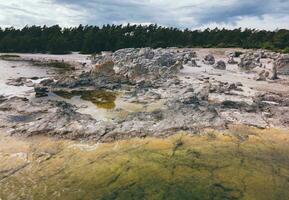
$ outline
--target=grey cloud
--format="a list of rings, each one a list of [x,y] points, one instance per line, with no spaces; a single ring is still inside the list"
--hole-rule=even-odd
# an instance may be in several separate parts
[[[0,4],[0,9],[3,11],[7,10],[9,12],[15,12],[21,14],[21,13],[26,14],[35,15],[33,16],[38,16],[38,14],[37,13],[26,9],[21,8],[14,6],[16,7],[4,5]]]
[[[231,1],[232,3],[228,5],[222,5],[221,3],[218,5],[209,5],[211,4],[204,5],[190,6],[179,8],[181,10],[191,10],[190,14],[196,17],[198,23],[213,23],[211,22],[220,23],[233,23],[241,17],[257,17],[261,18],[265,15],[289,15],[288,11],[289,7],[289,0],[273,0],[275,1],[267,0],[244,0],[240,1]]]
[[[53,0],[54,2],[71,6],[81,9],[85,9],[88,13],[87,23],[98,24],[117,22],[150,22],[165,25],[171,25],[181,27],[204,24],[213,22],[218,23],[233,23],[238,20],[239,17],[248,16],[258,17],[262,18],[263,15],[268,14],[275,15],[279,14],[288,15],[289,4],[289,0],[254,0],[256,1],[248,0],[220,0],[217,4],[209,1],[202,3],[188,3],[179,7],[164,4],[158,7],[156,5],[144,0],[140,1],[134,0],[89,0],[85,1],[77,0]],[[195,19],[190,23],[182,24],[178,18],[185,17]],[[177,14],[175,16],[171,16],[172,12]]]
[[[265,23],[265,16],[273,16],[277,22],[279,16],[283,18],[283,26],[284,24],[284,19],[289,18],[288,9],[289,11],[289,0],[218,0],[214,0],[210,1],[206,0],[180,0],[176,1],[168,0],[167,1],[161,0],[37,0],[39,2],[39,9],[53,5],[59,6],[58,11],[54,13],[54,17],[59,21],[64,23],[77,25],[79,23],[95,25],[109,24],[113,23],[117,24],[132,23],[156,23],[160,25],[184,28],[191,28],[204,26],[207,24],[226,24],[237,25],[240,20],[245,17],[254,17]],[[16,5],[5,6],[0,4],[0,9],[5,11],[3,15],[12,16],[18,17],[22,14],[30,18],[32,23],[40,19],[45,22],[45,20],[50,23],[55,20],[49,14],[48,8],[47,13],[37,12],[32,8],[27,7],[23,8]],[[61,8],[76,12],[65,12],[65,17],[60,17],[62,12]],[[28,2],[35,2],[35,0],[24,0]],[[19,0],[12,0],[16,2]]]
[[[113,23],[131,22],[133,23],[152,22],[155,20],[155,14],[162,10],[159,8],[154,8],[142,1],[122,0],[124,1],[117,0],[113,0],[109,1],[105,0],[88,0],[84,2],[82,1],[74,0],[68,1],[70,0],[54,0],[55,3],[64,4],[62,5],[70,6],[75,9],[83,9],[86,14],[87,12],[87,23],[92,24],[100,24]]]

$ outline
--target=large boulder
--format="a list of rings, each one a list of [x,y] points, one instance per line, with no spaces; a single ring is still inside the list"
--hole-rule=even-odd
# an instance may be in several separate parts
[[[210,65],[214,65],[215,63],[215,59],[213,55],[211,54],[207,55],[206,55],[203,61],[204,64]]]
[[[226,63],[223,61],[221,60],[217,62],[213,67],[216,69],[222,70],[226,70]]]
[[[107,69],[111,72],[113,68],[116,74],[133,80],[144,79],[148,81],[153,80],[151,79],[161,78],[169,76],[174,76],[182,67],[183,62],[184,58],[190,58],[195,55],[189,50],[179,50],[176,48],[161,49],[141,48],[139,49],[130,48],[126,49],[121,49],[111,54],[94,57],[92,63],[101,63],[101,65],[97,65],[93,72],[98,72]]]
[[[238,65],[239,69],[245,71],[249,71],[257,67],[261,67],[262,65],[260,61],[260,57],[257,57],[254,53],[250,52],[245,54],[244,54],[240,56],[241,61],[240,62]]]
[[[48,92],[49,92],[47,87],[40,87],[38,86],[34,88],[36,98],[37,97],[43,97],[48,96]]]

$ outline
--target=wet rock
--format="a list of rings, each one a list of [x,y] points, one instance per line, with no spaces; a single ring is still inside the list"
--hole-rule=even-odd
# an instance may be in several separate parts
[[[35,76],[30,78],[32,80],[39,80],[40,78]]]
[[[28,78],[20,77],[19,78],[13,79],[9,79],[8,82],[6,82],[7,85],[16,86],[22,86],[26,83],[27,79]]]
[[[203,61],[204,64],[210,65],[214,65],[215,63],[215,59],[213,55],[211,54],[210,54],[206,56],[205,57]]]
[[[38,97],[43,97],[48,96],[48,92],[49,92],[47,87],[35,87],[34,90],[35,92],[35,96]]]
[[[46,80],[42,80],[40,83],[40,85],[45,86],[53,86],[51,85],[55,82],[54,81],[53,79],[44,79]]]
[[[76,107],[73,106],[65,102],[53,101],[42,99],[37,99],[33,101],[24,101],[15,98],[8,101],[1,105],[1,108],[5,107],[11,109],[6,109],[3,114],[0,111],[0,125],[2,127],[4,123],[6,128],[10,129],[10,133],[28,136],[41,134],[52,135],[59,137],[69,138],[73,139],[80,138],[87,138],[91,137],[98,139],[107,131],[112,128],[112,123],[98,122],[87,115],[84,115],[76,112]]]
[[[226,65],[224,61],[218,61],[213,67],[216,69],[222,70],[226,70]]]

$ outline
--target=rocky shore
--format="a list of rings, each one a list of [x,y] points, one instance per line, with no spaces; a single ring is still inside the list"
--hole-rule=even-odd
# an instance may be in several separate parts
[[[145,137],[150,136],[163,137],[171,135],[181,130],[197,133],[206,128],[225,129],[232,124],[240,124],[263,128],[288,128],[289,122],[289,79],[288,75],[289,65],[288,55],[261,50],[211,49],[180,49],[176,48],[160,49],[142,48],[144,49],[123,49],[112,53],[108,51],[98,55],[91,56],[88,63],[78,63],[63,74],[56,74],[32,84],[27,78],[20,78],[7,82],[15,86],[25,85],[34,88],[34,94],[28,97],[6,96],[0,96],[0,127],[13,135],[29,136],[38,135],[50,135],[62,138],[77,139],[87,139],[105,142],[134,137]],[[88,103],[84,105],[80,105],[74,101]],[[103,116],[104,109],[107,115]]]

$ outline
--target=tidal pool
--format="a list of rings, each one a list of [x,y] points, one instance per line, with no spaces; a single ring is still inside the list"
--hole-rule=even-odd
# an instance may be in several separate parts
[[[132,199],[197,199],[204,200],[208,199],[231,200],[239,199],[250,200],[284,200],[289,199],[289,131],[272,129],[262,130],[240,126],[233,126],[229,131],[221,132],[206,129],[202,134],[192,135],[185,132],[179,132],[175,135],[165,139],[150,138],[119,141],[113,143],[101,144],[89,142],[80,142],[39,137],[23,139],[0,136],[0,199],[15,200],[34,200],[66,200],[119,199],[127,200]]]
[[[55,91],[49,95],[50,99],[65,101],[69,103],[78,107],[77,112],[90,115],[97,120],[105,121],[115,119],[126,119],[129,113],[138,112],[152,112],[161,108],[163,104],[162,100],[157,101],[153,103],[144,104],[142,103],[137,103],[131,102],[126,99],[121,92],[117,92],[105,90],[76,90],[74,91]]]
[[[108,109],[112,109],[116,107],[116,105],[115,103],[117,94],[113,92],[108,91],[104,91],[100,90],[99,91],[91,90],[81,90],[79,91],[75,91],[69,92],[63,91],[59,91],[53,92],[57,95],[66,99],[71,99],[74,97],[80,97],[82,100],[89,101],[94,104],[99,108]]]

